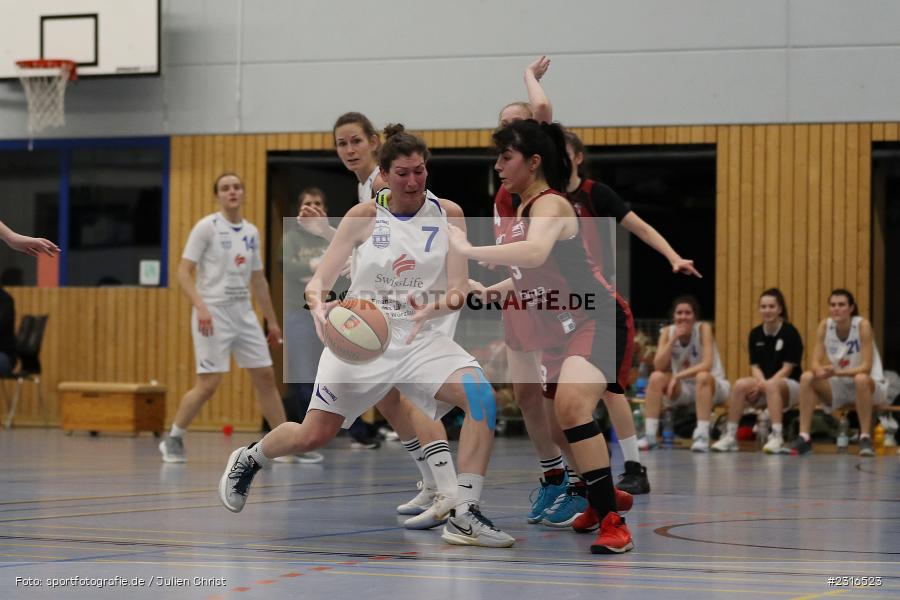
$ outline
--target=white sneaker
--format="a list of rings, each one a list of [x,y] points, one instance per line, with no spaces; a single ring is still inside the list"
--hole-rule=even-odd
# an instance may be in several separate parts
[[[781,454],[784,446],[783,440],[781,436],[770,432],[767,442],[763,448],[763,452],[767,454]]]
[[[652,440],[645,436],[643,436],[637,440],[638,449],[642,451],[647,451],[655,449],[659,446],[658,445],[655,436]]]
[[[279,463],[291,463],[314,464],[322,462],[324,458],[322,454],[317,452],[306,452],[293,455],[288,455],[275,458],[273,461]]]
[[[477,505],[471,503],[464,514],[458,514],[456,510],[452,511],[442,533],[442,539],[448,543],[458,545],[467,545],[489,547],[511,547],[515,542],[515,538],[495,527],[492,522],[483,515]]]
[[[420,491],[416,496],[407,502],[396,507],[397,513],[403,515],[418,515],[425,511],[433,502],[436,491],[436,488],[425,485],[423,481],[419,481],[416,486]]]
[[[738,443],[734,435],[725,434],[714,444],[712,445],[711,450],[715,452],[736,452],[738,449]]]
[[[699,432],[695,431],[693,437],[693,442],[691,446],[691,451],[701,453],[705,453],[709,451],[709,439],[707,435],[698,433]]]
[[[403,525],[407,529],[419,530],[430,529],[446,523],[450,514],[456,503],[455,497],[449,497],[439,493],[436,493],[432,504],[423,512],[406,520]]]

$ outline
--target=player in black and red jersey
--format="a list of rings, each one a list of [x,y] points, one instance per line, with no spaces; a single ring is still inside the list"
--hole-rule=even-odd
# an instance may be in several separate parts
[[[450,230],[451,243],[465,257],[509,267],[512,276],[494,290],[514,291],[517,299],[527,299],[532,319],[532,335],[527,341],[541,348],[541,371],[545,378],[545,395],[554,399],[554,415],[565,436],[576,467],[585,480],[590,507],[600,522],[600,530],[590,550],[595,553],[622,553],[633,549],[631,534],[616,510],[616,497],[606,445],[592,414],[602,394],[625,376],[629,365],[633,338],[628,307],[604,281],[597,265],[589,259],[579,229],[579,219],[571,203],[555,189],[565,189],[571,171],[562,128],[557,124],[539,124],[533,120],[521,120],[500,129],[492,137],[500,154],[495,167],[505,188],[523,199],[514,219],[507,220],[498,246],[472,247],[461,230]],[[574,297],[580,298],[578,307],[571,305]]]

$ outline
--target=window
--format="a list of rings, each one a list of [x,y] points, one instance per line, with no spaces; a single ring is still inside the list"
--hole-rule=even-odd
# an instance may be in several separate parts
[[[36,150],[30,152],[16,148],[16,142],[0,146],[0,217],[15,230],[25,234],[46,237],[58,243],[62,250],[59,268],[59,285],[79,286],[138,285],[141,261],[159,261],[160,285],[166,285],[167,234],[166,229],[168,166],[168,138],[142,138],[109,140],[48,140],[35,143]],[[26,255],[0,255],[0,273],[9,267],[23,270],[23,285],[35,285],[35,261]]]

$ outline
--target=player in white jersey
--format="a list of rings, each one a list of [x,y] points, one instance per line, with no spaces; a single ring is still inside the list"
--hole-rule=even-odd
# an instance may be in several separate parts
[[[829,295],[829,317],[820,322],[817,331],[811,370],[803,373],[800,380],[800,433],[791,450],[791,454],[806,454],[812,450],[810,432],[813,412],[817,403],[825,403],[830,409],[854,403],[860,424],[859,456],[874,456],[872,441],[870,436],[873,404],[883,404],[887,402],[887,386],[879,353],[874,340],[871,323],[860,315],[852,293],[844,289],[836,289]]]
[[[655,447],[663,396],[676,404],[695,402],[697,425],[693,433],[692,451],[706,453],[709,449],[709,422],[713,404],[722,404],[727,401],[730,391],[730,385],[725,376],[710,324],[699,320],[699,305],[692,296],[681,296],[673,302],[673,325],[662,328],[654,361],[654,370],[648,382],[645,401],[646,419],[646,440],[642,440],[641,446],[646,449]]]
[[[387,129],[388,136],[380,152],[380,167],[392,193],[385,206],[367,202],[354,207],[345,216],[306,290],[307,301],[318,324],[325,323],[325,298],[347,258],[355,256],[351,292],[375,298],[391,321],[392,335],[390,346],[382,356],[362,366],[343,362],[327,349],[322,354],[316,379],[316,391],[303,424],[283,423],[257,443],[233,452],[220,482],[220,498],[227,509],[237,512],[243,508],[252,478],[259,469],[277,456],[316,449],[330,440],[340,430],[396,385],[434,420],[456,405],[467,413],[460,439],[458,488],[451,496],[438,492],[431,507],[437,517],[447,517],[442,537],[448,543],[497,547],[511,546],[515,539],[495,527],[479,510],[482,483],[490,457],[496,414],[494,392],[474,357],[426,320],[449,310],[447,299],[460,298],[459,309],[468,290],[468,270],[464,258],[449,250],[447,234],[448,221],[465,228],[462,210],[451,201],[426,198],[428,148],[421,139],[404,132],[401,125]],[[407,294],[429,292],[428,301],[420,311]],[[439,293],[439,309],[431,301]]]
[[[421,474],[420,491],[415,497],[397,507],[397,513],[412,516],[403,524],[409,529],[424,529],[439,526],[443,521],[434,518],[434,511],[429,510],[436,493],[452,494],[457,482],[449,474],[455,473],[445,430],[441,422],[432,420],[403,398],[396,389],[392,389],[375,406],[396,432]],[[333,129],[336,150],[346,168],[356,175],[359,203],[373,202],[374,190],[381,190],[382,201],[388,199],[390,195],[377,160],[377,152],[380,146],[380,137],[366,116],[357,112],[349,112],[338,117]],[[297,221],[312,233],[331,240],[336,232],[327,223],[324,212],[313,207],[303,207]],[[459,312],[437,318],[433,325],[438,327],[452,339],[454,335]],[[426,191],[427,196],[436,199],[430,192]]]
[[[192,420],[217,389],[223,377],[230,369],[231,353],[235,355],[238,365],[248,370],[264,415],[271,425],[275,426],[285,421],[284,407],[276,385],[266,338],[253,311],[251,293],[259,302],[268,324],[268,341],[270,345],[281,344],[282,337],[263,270],[258,229],[240,216],[245,196],[243,181],[234,173],[225,173],[216,178],[213,189],[221,210],[201,219],[191,230],[178,271],[179,285],[192,304],[191,330],[194,344],[197,379],[193,388],[182,398],[170,432],[159,445],[164,462],[185,462],[183,437]],[[302,462],[318,462],[321,455],[298,457]]]

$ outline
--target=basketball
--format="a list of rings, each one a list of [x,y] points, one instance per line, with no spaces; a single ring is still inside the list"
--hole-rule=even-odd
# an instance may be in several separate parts
[[[380,356],[386,349],[390,341],[390,325],[383,313],[374,303],[366,299],[352,298],[343,301],[332,308],[327,314],[323,334],[325,344],[337,357],[346,362],[354,364],[361,364],[369,362]]]

